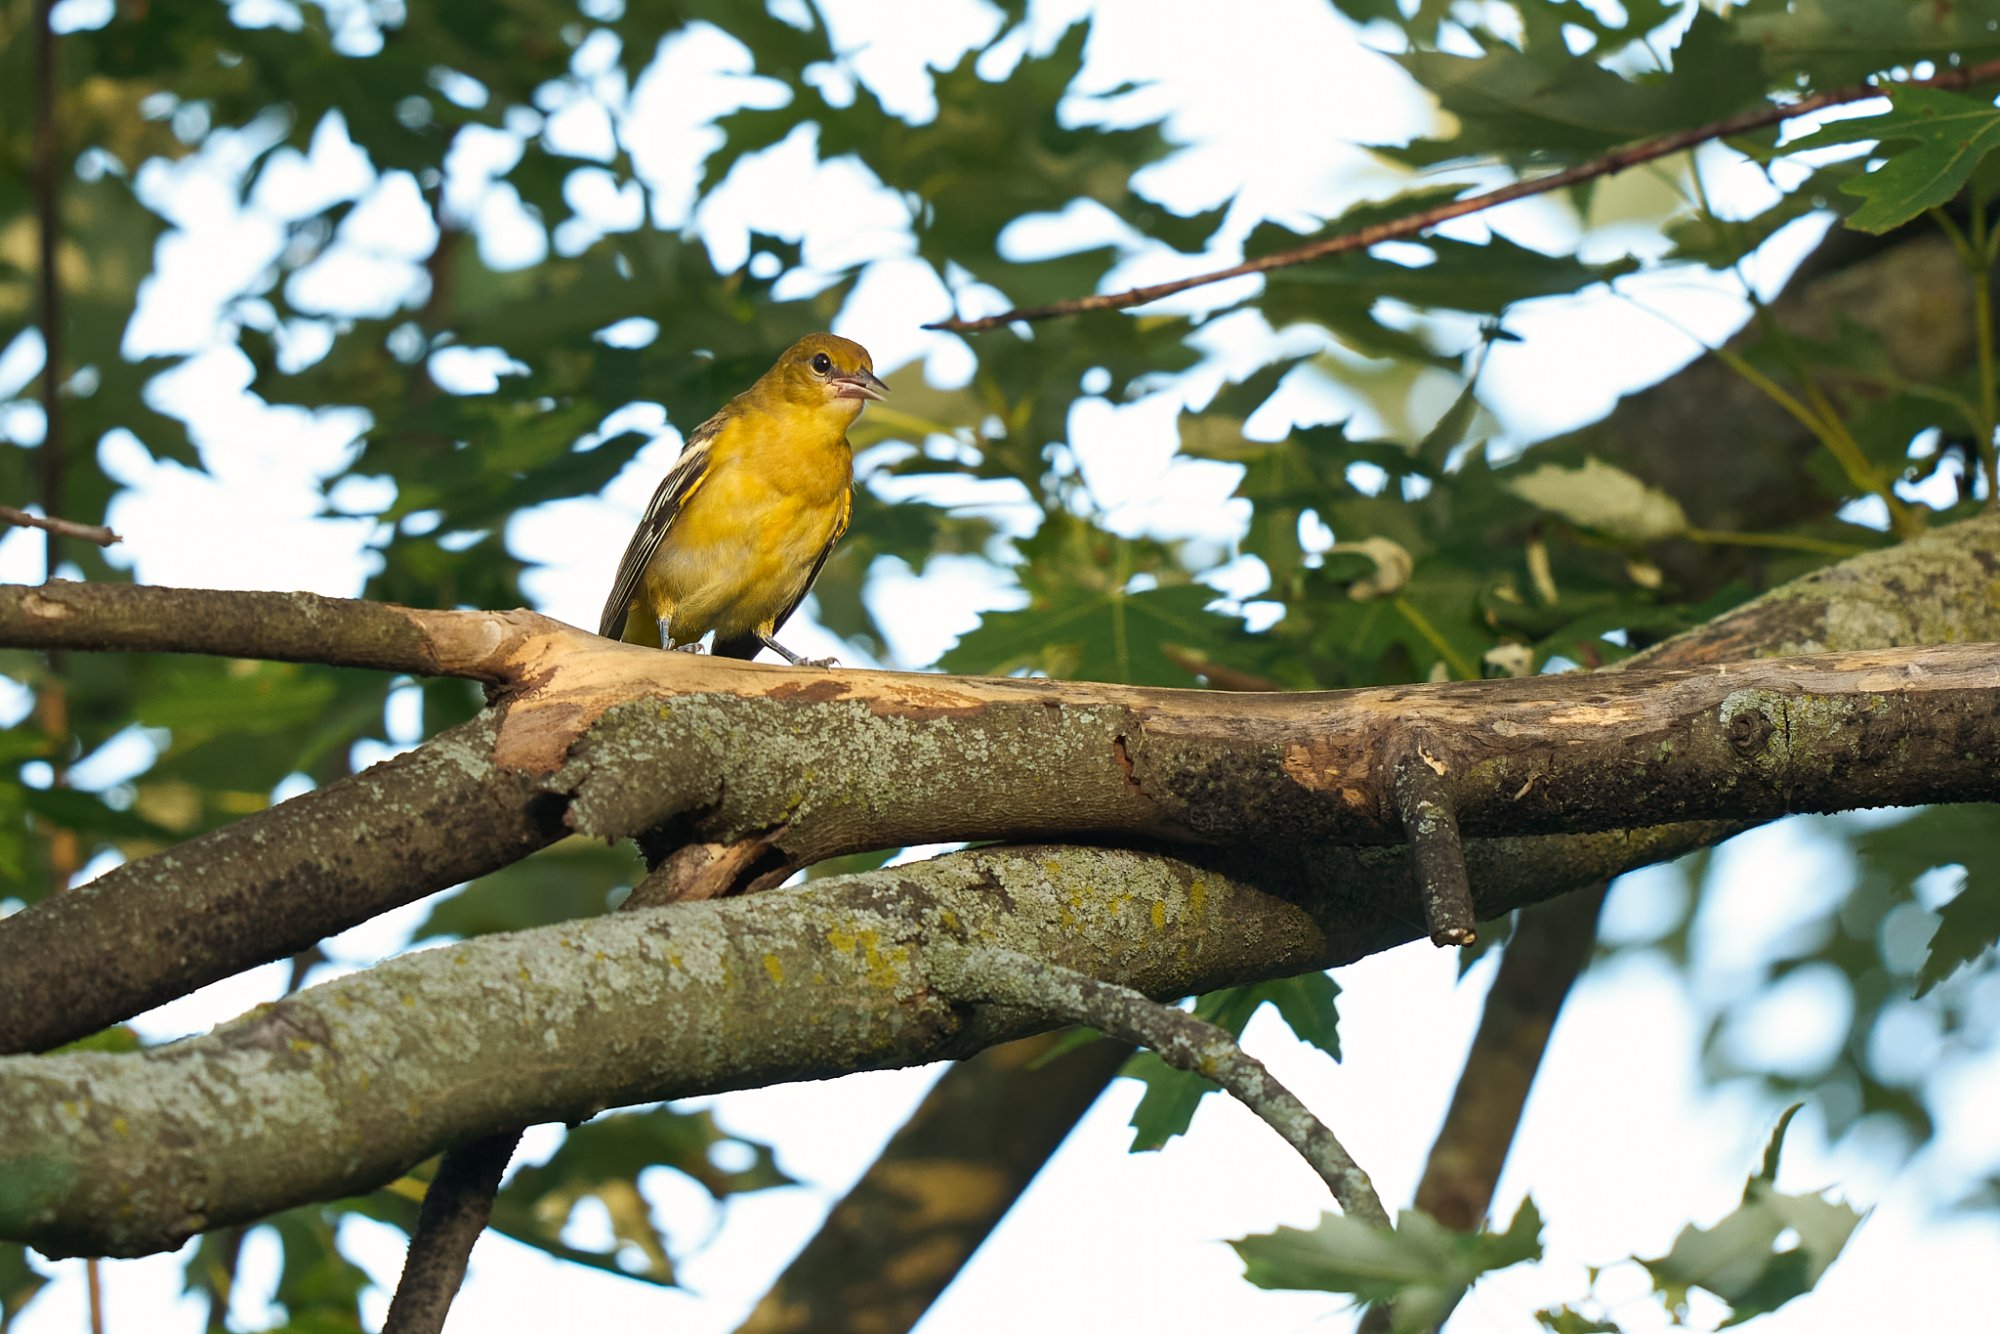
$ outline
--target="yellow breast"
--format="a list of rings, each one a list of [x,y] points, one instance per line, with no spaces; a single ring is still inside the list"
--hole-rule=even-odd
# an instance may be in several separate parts
[[[655,614],[669,620],[676,643],[690,643],[713,629],[720,640],[772,630],[772,623],[797,601],[821,556],[844,530],[851,509],[852,457],[842,429],[812,429],[816,422],[786,422],[777,414],[755,414],[728,424],[710,444],[712,459],[704,477],[669,528],[642,581],[643,596]]]

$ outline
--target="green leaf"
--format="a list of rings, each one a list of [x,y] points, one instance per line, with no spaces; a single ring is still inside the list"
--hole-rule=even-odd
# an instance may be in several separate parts
[[[1754,1179],[1769,1184],[1775,1184],[1779,1168],[1784,1139],[1791,1124],[1804,1105],[1800,1102],[1791,1105],[1782,1112],[1772,1131],[1758,1171]]]
[[[1818,1195],[1784,1195],[1774,1185],[1784,1135],[1799,1107],[1793,1106],[1780,1117],[1756,1175],[1748,1179],[1740,1206],[1709,1229],[1684,1226],[1666,1257],[1640,1261],[1652,1274],[1655,1287],[1675,1308],[1685,1304],[1689,1288],[1700,1287],[1730,1304],[1733,1309],[1725,1328],[1774,1310],[1812,1289],[1846,1244],[1863,1216],[1847,1205],[1831,1202]],[[1788,1235],[1793,1242],[1779,1246]]]
[[[1788,153],[1872,139],[1884,145],[1880,169],[1850,177],[1841,186],[1842,191],[1865,201],[1845,219],[1851,228],[1875,234],[1887,232],[1957,197],[1983,159],[2000,146],[2000,112],[1991,99],[1921,87],[1893,85],[1887,90],[1892,109],[1878,115],[1836,121],[1784,147]],[[1911,145],[1888,151],[1888,144]]]
[[[275,1231],[284,1253],[275,1295],[295,1323],[309,1317],[329,1322],[325,1328],[360,1330],[359,1299],[372,1280],[338,1250],[335,1236],[341,1211],[325,1206],[308,1206],[279,1213],[262,1223]]]
[[[1262,1288],[1315,1290],[1349,1294],[1366,1303],[1394,1303],[1393,1331],[1429,1330],[1454,1308],[1469,1288],[1485,1273],[1540,1258],[1542,1220],[1532,1200],[1524,1200],[1505,1232],[1457,1233],[1415,1209],[1403,1212],[1394,1231],[1380,1230],[1345,1215],[1327,1214],[1313,1230],[1287,1228],[1230,1242],[1245,1264],[1245,1279]]]
[[[1578,469],[1546,464],[1512,480],[1508,489],[1530,503],[1580,525],[1636,544],[1682,535],[1690,525],[1677,500],[1622,470],[1590,457]]]
[[[31,1266],[26,1247],[12,1243],[0,1243],[0,1334],[5,1334],[14,1321],[48,1283],[49,1279]]]
[[[2000,896],[1987,886],[1976,886],[1968,879],[1961,886],[1957,895],[1940,909],[1937,929],[1930,942],[1919,977],[1916,995],[1922,996],[1961,968],[1993,948],[2000,940]]]

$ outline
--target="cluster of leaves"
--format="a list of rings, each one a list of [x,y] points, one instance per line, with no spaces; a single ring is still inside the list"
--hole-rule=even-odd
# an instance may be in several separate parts
[[[1416,1209],[1403,1212],[1393,1233],[1374,1229],[1341,1214],[1326,1214],[1314,1229],[1285,1228],[1231,1243],[1244,1259],[1248,1281],[1269,1288],[1318,1290],[1349,1295],[1360,1303],[1389,1305],[1396,1334],[1434,1329],[1485,1274],[1542,1258],[1542,1216],[1531,1198],[1524,1199],[1505,1230],[1458,1234]],[[1757,1172],[1747,1180],[1738,1206],[1707,1229],[1687,1224],[1664,1257],[1640,1261],[1676,1324],[1684,1323],[1690,1290],[1699,1288],[1729,1307],[1725,1327],[1765,1315],[1811,1289],[1844,1248],[1863,1216],[1847,1205],[1817,1194],[1790,1195],[1776,1189],[1785,1134],[1801,1105],[1795,1103],[1779,1118]],[[1597,1310],[1592,1302],[1541,1310],[1535,1317],[1552,1334],[1615,1334],[1622,1327]]]
[[[766,96],[717,118],[696,199],[724,190],[739,166],[804,132],[821,159],[853,162],[907,210],[906,246],[969,311],[1083,294],[1134,253],[1275,250],[1441,201],[1464,187],[1429,184],[1306,229],[1241,217],[1232,200],[1180,217],[1134,186],[1134,172],[1173,151],[1160,123],[1128,124],[1078,88],[1091,48],[1087,24],[1030,43],[1025,4],[1000,4],[993,39],[930,74],[937,115],[894,112],[851,66],[813,5],[456,2],[398,11],[271,4],[256,28],[227,6],[133,6],[59,40],[65,439],[0,442],[0,496],[29,499],[58,448],[69,518],[96,518],[118,489],[91,446],[122,428],[158,460],[200,467],[199,432],[154,408],[146,386],[173,358],[131,359],[120,350],[165,223],[135,185],[147,163],[230,149],[245,202],[338,127],[367,160],[370,186],[284,214],[285,245],[224,309],[218,336],[243,352],[265,403],[362,410],[369,424],[351,460],[326,481],[329,512],[355,512],[353,479],[391,497],[358,508],[375,525],[366,595],[425,605],[517,606],[526,565],[507,545],[507,519],[527,505],[598,493],[646,443],[624,410],[650,404],[684,428],[761,371],[775,348],[836,320],[860,273],[812,270],[798,237],[753,236],[745,265],[720,274],[696,232],[609,225],[574,202],[599,185],[655,201],[627,137],[635,91],[667,43],[709,24],[740,42]],[[1953,449],[1913,455],[1913,441],[1970,441],[1966,470],[1991,451],[1994,366],[1965,339],[1927,361],[1908,353],[1909,330],[1867,310],[1804,333],[1753,332],[1723,352],[1731,382],[1767,411],[1697,428],[1640,395],[1600,427],[1536,445],[1520,463],[1478,400],[1479,369],[1517,303],[1582,293],[1642,268],[1639,257],[1584,258],[1461,232],[1278,272],[1240,304],[1276,330],[1314,330],[1320,351],[1271,359],[1178,422],[1183,455],[1233,466],[1250,521],[1235,549],[1268,576],[1258,631],[1211,587],[1217,543],[1111,530],[1080,476],[1069,424],[1080,399],[1134,400],[1198,365],[1204,320],[1099,314],[984,336],[966,384],[939,389],[910,367],[855,437],[870,462],[851,535],[817,585],[817,615],[866,651],[885,642],[865,594],[876,563],[970,554],[1009,568],[1027,605],[987,616],[939,665],[1167,685],[1321,688],[1601,665],[1817,564],[1890,539],[1848,508],[1873,496],[1901,534],[1941,517],[1907,496]],[[1383,151],[1389,160],[1434,173],[1570,166],[1625,143],[1884,72],[2000,57],[2000,39],[1968,7],[1885,0],[1752,0],[1723,12],[1674,0],[1631,0],[1612,16],[1574,0],[1336,0],[1456,121],[1451,135]],[[35,780],[0,789],[0,896],[31,901],[98,852],[133,858],[261,807],[282,781],[337,779],[365,741],[386,741],[389,691],[420,690],[427,732],[467,717],[479,702],[465,687],[270,664],[71,656],[61,667],[7,653],[0,671],[62,705],[13,728],[0,757]],[[1731,268],[1797,218],[1830,208],[1877,232],[1937,209],[1974,287],[1984,288],[2000,235],[1987,221],[1997,114],[1980,92],[1902,91],[1882,116],[1834,122],[1793,143],[1763,132],[1731,148],[1789,173],[1790,190],[1755,218],[1716,217],[1687,166],[1674,169],[1685,206],[1645,218],[1672,246],[1657,263]],[[643,1163],[692,1164],[703,1133],[663,1111],[586,1129],[502,1196],[501,1229],[558,1254],[671,1282],[669,1258],[634,1183]],[[633,872],[630,854],[568,843],[437,904],[420,935],[469,935],[594,911]],[[364,199],[412,188],[430,211],[436,242],[380,308],[330,308],[295,278],[341,248]],[[1858,1035],[1912,982],[1907,956],[1875,953],[1876,924],[1910,899],[1916,859],[1874,835],[1855,846],[1867,871],[1820,955],[1854,981]],[[294,1327],[352,1327],[359,1280],[330,1239],[347,1209],[407,1225],[408,1190],[280,1219]],[[1416,1312],[1530,1250],[1539,1222],[1526,1213],[1502,1235],[1466,1240],[1408,1227],[1374,1297]],[[0,133],[0,325],[27,325],[35,310],[32,118],[10,115]],[[454,149],[482,137],[514,152],[483,188],[554,243],[529,264],[490,261],[476,215],[452,204]],[[1238,1030],[1267,1000],[1306,1038],[1337,1054],[1330,981],[1304,979],[1202,997],[1199,1011]],[[1009,227],[1082,204],[1117,220],[1122,242],[1031,261],[1010,247]],[[1293,379],[1340,381],[1372,418],[1253,432],[1250,420]],[[1182,1131],[1204,1086],[1143,1058],[1142,1147]],[[1859,1080],[1860,1106],[1928,1131],[1919,1091],[1871,1086],[1857,1039],[1810,1088]],[[1943,907],[1936,958],[1974,958],[1998,931],[1987,894]],[[0,88],[34,85],[27,0],[0,0]],[[588,1193],[612,1211],[622,1249],[588,1257],[561,1239],[567,1207]],[[61,780],[108,746],[138,738],[153,753],[131,776],[92,792]],[[1010,542],[985,513],[926,498],[968,478],[1024,502]],[[565,149],[551,118],[581,104],[614,126],[602,149]],[[1292,1263],[1372,1242],[1337,1224],[1287,1242]],[[0,1249],[0,1326],[34,1292],[34,1272]],[[437,369],[468,349],[507,368],[477,393]],[[70,544],[63,554],[85,578],[120,577],[100,552]],[[766,1169],[702,1178],[720,1193],[779,1184]],[[228,1257],[206,1246],[189,1273],[214,1292]],[[1602,193],[1580,188],[1566,201],[1587,227]]]

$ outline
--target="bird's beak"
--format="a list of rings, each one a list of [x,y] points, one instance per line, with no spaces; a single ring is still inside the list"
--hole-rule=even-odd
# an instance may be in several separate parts
[[[835,397],[842,399],[872,400],[880,401],[888,394],[888,386],[870,371],[858,370],[850,374],[834,377],[832,382],[836,387]]]

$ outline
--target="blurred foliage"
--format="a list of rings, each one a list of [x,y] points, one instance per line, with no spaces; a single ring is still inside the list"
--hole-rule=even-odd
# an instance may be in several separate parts
[[[1218,265],[1447,200],[1493,177],[1575,164],[1628,142],[1865,78],[1995,58],[2000,36],[1976,6],[1884,0],[1752,0],[1725,8],[1672,0],[1329,0],[1446,112],[1441,133],[1379,152],[1413,179],[1320,220],[1266,217],[1228,196],[1182,216],[1147,193],[1140,169],[1178,151],[1166,128],[1091,81],[1093,30],[997,5],[988,37],[928,72],[931,110],[893,110],[810,2],[547,0],[383,6],[292,3],[65,5],[56,95],[66,438],[50,444],[38,424],[33,0],[0,1],[0,351],[27,370],[0,384],[0,500],[35,501],[48,451],[58,448],[67,518],[99,521],[122,487],[107,442],[191,469],[208,459],[204,422],[169,412],[155,380],[199,351],[135,352],[129,337],[149,283],[182,241],[175,171],[276,230],[217,304],[206,348],[232,349],[261,404],[352,416],[360,436],[322,480],[327,512],[368,523],[366,595],[431,606],[526,603],[509,518],[532,505],[594,495],[633,460],[656,422],[697,423],[797,335],[836,322],[874,259],[913,256],[967,314],[1092,292],[1133,258]],[[854,432],[866,465],[853,532],[817,584],[817,616],[865,655],[884,651],[871,577],[951,554],[1004,569],[1022,605],[985,615],[939,665],[1182,686],[1322,688],[1597,666],[1715,615],[1775,582],[1892,538],[1867,516],[1892,500],[1897,536],[1971,510],[1995,428],[1992,352],[1920,381],[1864,310],[1833,332],[1739,341],[1730,365],[1800,409],[1813,461],[1768,489],[1767,531],[1709,532],[1703,487],[1659,484],[1644,455],[1705,442],[1636,440],[1617,458],[1538,457],[1481,406],[1480,372],[1517,306],[1680,265],[1728,271],[1797,219],[1830,212],[1869,232],[1943,227],[1978,287],[1993,266],[1996,116],[1989,90],[1899,93],[1886,114],[1829,123],[1801,141],[1749,133],[1727,149],[1770,172],[1774,201],[1750,218],[1716,215],[1687,157],[1654,168],[1676,199],[1597,231],[1598,187],[1578,187],[1548,205],[1580,228],[1568,253],[1548,253],[1478,227],[1275,272],[1230,308],[1295,337],[1207,396],[1210,315],[1097,314],[982,335],[963,383],[932,385],[911,365]],[[190,659],[0,653],[0,670],[36,701],[0,740],[0,899],[33,900],[92,858],[144,856],[473,714],[475,690],[309,667]],[[1992,1047],[1995,829],[1988,812],[1935,810],[1896,823],[1822,822],[1854,859],[1855,880],[1748,988],[1758,996],[1804,972],[1836,978],[1852,1000],[1848,1034],[1816,1069],[1775,1071],[1738,1057],[1717,1015],[1712,1072],[1815,1100],[1835,1128],[1881,1118],[1914,1146],[1930,1133],[1930,1069],[1883,1069],[1881,1030],[1934,1032],[1940,1053]],[[502,1193],[501,1230],[570,1259],[668,1283],[673,1265],[637,1183],[647,1164],[675,1165],[718,1194],[781,1183],[761,1145],[735,1173],[702,1166],[721,1131],[662,1109],[592,1123]],[[1115,517],[1095,496],[1070,434],[1078,405],[1176,395],[1181,458],[1234,472],[1238,541]],[[749,234],[738,265],[700,210],[775,151],[793,144],[861,174],[902,216],[868,254],[825,262],[815,199],[789,235]],[[630,852],[571,841],[432,905],[419,938],[508,930],[598,911],[635,870]],[[273,1219],[285,1258],[278,1297],[296,1328],[353,1328],[361,1280],[336,1244],[347,1211],[408,1225],[421,1177],[370,1198]],[[641,95],[675,54],[720,29],[740,58],[685,187],[647,175]],[[1201,997],[1197,1010],[1237,1029],[1267,1000],[1302,1034],[1337,1055],[1330,982],[1305,978]],[[1205,1088],[1142,1057],[1141,1145],[1179,1133]],[[1531,1246],[1536,1219],[1521,1246],[1411,1236],[1440,1294]],[[1106,220],[1116,240],[1031,258],[1013,226],[1077,212]],[[588,1196],[611,1212],[617,1245],[594,1253],[563,1240],[569,1211]],[[1273,422],[1269,405],[1300,385],[1351,404],[1342,421]],[[17,1252],[0,1249],[0,1325],[40,1283]],[[123,553],[65,544],[63,570],[88,579],[125,578]],[[1691,920],[1709,886],[1697,875],[1682,923],[1653,943],[1699,974]],[[225,1293],[234,1255],[209,1238],[189,1263],[190,1282]],[[409,246],[384,253],[361,219],[402,202]],[[1729,440],[1717,469],[1785,455],[1780,440]],[[1955,498],[1923,503],[1912,488],[1942,472],[1963,478]],[[382,292],[325,278],[357,260],[374,264]],[[1317,125],[1295,147],[1302,173],[1322,172]],[[1601,1328],[1576,1312],[1544,1312],[1548,1328]]]
[[[1456,1233],[1417,1209],[1400,1214],[1394,1231],[1381,1230],[1344,1214],[1326,1213],[1314,1229],[1281,1228],[1270,1234],[1243,1238],[1231,1243],[1245,1262],[1247,1280],[1263,1288],[1309,1289],[1348,1294],[1365,1304],[1393,1303],[1392,1330],[1399,1334],[1421,1334],[1438,1326],[1483,1274],[1541,1258],[1542,1217],[1532,1200],[1524,1200],[1507,1228],[1500,1232]]]

